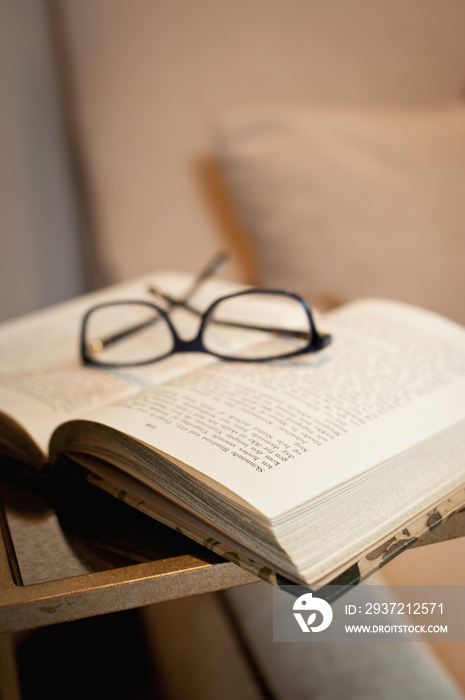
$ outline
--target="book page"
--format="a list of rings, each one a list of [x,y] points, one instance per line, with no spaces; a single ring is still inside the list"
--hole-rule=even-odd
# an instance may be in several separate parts
[[[148,292],[149,285],[161,286],[175,295],[181,295],[191,282],[192,276],[176,273],[158,273],[112,287],[3,324],[0,328],[0,410],[22,426],[46,456],[51,433],[60,423],[123,397],[128,397],[148,387],[158,384],[189,370],[216,361],[209,356],[196,353],[173,356],[160,363],[155,363],[138,368],[104,369],[83,365],[80,356],[80,334],[83,315],[92,306],[105,301],[135,299],[158,303]],[[237,287],[227,283],[210,281],[202,293],[207,298]],[[192,330],[194,334],[199,322],[194,317]],[[200,298],[200,304],[207,300]]]
[[[333,333],[333,343],[322,351],[290,360],[260,364],[219,363],[176,378],[163,385],[125,397],[106,409],[91,414],[86,417],[127,433],[169,455],[206,482],[220,484],[272,520],[296,506],[413,446],[433,434],[465,418],[465,329],[434,314],[399,303],[374,300],[352,303],[326,316],[324,330]]]

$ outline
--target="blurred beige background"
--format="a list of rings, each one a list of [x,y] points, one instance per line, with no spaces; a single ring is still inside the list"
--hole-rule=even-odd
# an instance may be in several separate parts
[[[158,268],[197,269],[219,249],[227,248],[233,257],[228,276],[253,282],[255,267],[244,252],[244,243],[229,224],[209,160],[218,123],[234,109],[245,105],[292,104],[424,104],[462,100],[465,84],[465,4],[459,0],[390,0],[384,3],[365,0],[212,0],[162,2],[158,0],[0,0],[0,78],[2,88],[0,142],[2,151],[1,172],[2,230],[0,240],[0,318],[7,318],[75,294],[91,285],[102,284]]]

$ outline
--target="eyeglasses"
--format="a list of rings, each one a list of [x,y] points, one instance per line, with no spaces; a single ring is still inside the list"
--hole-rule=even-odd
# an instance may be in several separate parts
[[[316,329],[309,306],[303,298],[291,292],[256,288],[235,293],[217,299],[203,312],[190,304],[189,299],[209,275],[210,266],[197,279],[187,294],[181,299],[176,299],[154,288],[149,290],[167,305],[165,309],[151,302],[133,300],[109,302],[92,307],[83,318],[81,338],[81,353],[84,363],[107,367],[124,367],[146,365],[180,352],[204,352],[228,361],[259,362],[288,358],[321,350],[331,342],[331,336],[320,334]],[[175,328],[170,316],[174,311],[182,317],[182,330],[192,329],[192,316],[200,318],[200,325],[193,339],[185,340]]]

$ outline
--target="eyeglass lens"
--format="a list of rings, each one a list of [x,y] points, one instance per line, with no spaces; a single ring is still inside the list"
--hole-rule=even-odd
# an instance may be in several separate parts
[[[127,303],[123,302],[95,309],[89,316],[86,326],[85,341],[86,346],[94,361],[98,362],[118,365],[133,364],[154,361],[168,354],[172,351],[174,344],[172,333],[165,319],[153,306],[142,303]]]
[[[299,300],[283,294],[253,292],[253,293],[230,297],[218,303],[209,317],[208,322],[203,334],[203,342],[206,349],[227,358],[248,359],[270,359],[286,355],[307,347],[311,338],[310,322],[305,308]]]

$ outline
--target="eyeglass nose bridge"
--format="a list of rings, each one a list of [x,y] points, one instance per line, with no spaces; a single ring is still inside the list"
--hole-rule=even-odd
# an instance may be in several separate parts
[[[175,329],[172,326],[173,334],[173,347],[171,353],[192,352],[206,352],[203,344],[200,330],[196,337],[190,340],[185,340],[179,337],[179,336]]]
[[[204,346],[202,338],[204,329],[211,311],[211,307],[204,313],[198,313],[199,319],[199,326],[195,336],[189,339],[185,339],[180,336],[175,324],[165,310],[161,309],[157,306],[157,308],[165,319],[170,330],[173,340],[173,346],[170,354],[185,352],[199,352],[206,353],[207,351]]]

